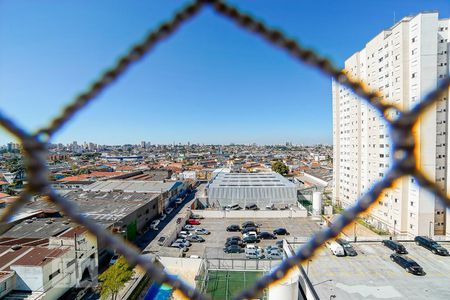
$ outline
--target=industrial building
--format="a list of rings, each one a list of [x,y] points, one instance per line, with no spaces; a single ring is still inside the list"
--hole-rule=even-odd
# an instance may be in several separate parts
[[[351,76],[366,82],[369,88],[380,91],[384,95],[387,102],[392,103],[401,109],[408,110],[416,105],[445,78],[449,76],[449,35],[450,19],[439,19],[438,12],[428,12],[406,17],[388,29],[384,30],[370,40],[363,49],[355,53],[345,61],[345,68]],[[376,182],[383,178],[390,166],[391,147],[388,127],[376,110],[353,94],[349,89],[333,82],[332,94],[333,98],[334,174],[334,190],[333,199],[335,203],[347,207],[351,205]],[[421,235],[439,235],[450,234],[450,219],[447,215],[449,211],[437,200],[435,195],[420,187],[409,176],[397,181],[395,187],[383,193],[376,206],[366,220],[379,229],[410,236]],[[416,150],[419,166],[445,193],[449,191],[448,168],[449,142],[448,125],[448,91],[421,117],[414,130],[420,145]],[[398,112],[390,111],[388,117],[395,118]]]
[[[283,207],[287,205],[297,205],[297,189],[296,185],[277,173],[271,172],[269,173],[220,173],[214,177],[208,185],[207,190],[208,203],[210,207],[222,208],[226,206],[238,205],[242,208],[248,205],[256,204],[261,209],[271,205]]]

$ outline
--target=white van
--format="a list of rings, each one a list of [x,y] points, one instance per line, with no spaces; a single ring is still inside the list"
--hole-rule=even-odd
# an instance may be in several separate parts
[[[260,259],[264,257],[263,251],[264,250],[259,247],[252,244],[248,244],[245,249],[245,252],[246,258],[251,259]]]
[[[328,241],[327,244],[327,246],[335,256],[345,256],[345,253],[343,247],[336,242],[334,241]]]

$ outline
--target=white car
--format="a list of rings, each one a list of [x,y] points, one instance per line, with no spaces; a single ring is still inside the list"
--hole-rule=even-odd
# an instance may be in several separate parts
[[[343,248],[341,245],[334,241],[329,241],[327,242],[326,243],[327,247],[331,250],[332,254],[336,256],[345,256],[345,253]]]
[[[209,235],[210,233],[211,232],[203,228],[197,228],[196,230],[195,228],[195,233],[199,235]]]
[[[192,233],[190,233],[187,231],[180,231],[178,235],[178,238],[185,238],[191,234]]]
[[[160,221],[161,220],[155,220],[151,222],[150,227],[152,230],[158,230],[157,226],[159,225]]]
[[[245,238],[252,235],[256,237],[257,239],[258,237],[258,236],[256,232],[254,231],[250,231],[248,232],[244,234],[243,233],[243,238]]]
[[[245,252],[246,258],[251,259],[259,259],[264,258],[263,249],[262,249],[259,247],[252,244],[248,244],[245,249]]]

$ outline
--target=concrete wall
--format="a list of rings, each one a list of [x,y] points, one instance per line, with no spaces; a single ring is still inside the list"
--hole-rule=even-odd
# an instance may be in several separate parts
[[[265,218],[303,218],[307,217],[307,210],[295,209],[293,210],[278,210],[274,211],[270,210],[260,210],[256,211],[250,210],[224,211],[226,210],[192,210],[192,213],[201,215],[206,218],[248,218],[252,219]]]
[[[6,283],[5,291],[4,289],[3,292],[0,292],[0,299],[7,295],[10,292],[15,288],[16,283],[15,278],[16,278],[14,272],[10,272],[10,274],[3,275],[0,280],[0,284],[2,284]]]

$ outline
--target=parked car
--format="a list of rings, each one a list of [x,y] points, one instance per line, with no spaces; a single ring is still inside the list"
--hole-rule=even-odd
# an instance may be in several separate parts
[[[345,254],[345,255],[350,256],[356,256],[357,254],[357,253],[349,242],[345,240],[341,239],[336,239],[336,242],[343,247]]]
[[[158,226],[160,222],[161,221],[157,219],[157,220],[152,221],[150,225],[150,228],[153,230],[158,230],[157,226]]]
[[[114,254],[110,260],[109,265],[110,266],[114,265],[118,259],[119,257],[119,255],[118,254]]]
[[[185,245],[186,247],[190,247],[191,245],[191,243],[187,240],[182,238],[178,238],[180,239],[175,240],[175,243],[181,243]]]
[[[166,240],[166,237],[165,236],[161,236],[158,240],[158,242],[157,240],[158,245],[163,246]]]
[[[257,236],[255,235],[249,235],[245,236],[242,240],[243,242],[248,243],[255,243],[259,242],[259,240]]]
[[[241,253],[245,251],[240,247],[241,246],[236,245],[230,245],[223,248],[223,249],[225,253]]]
[[[335,256],[345,256],[345,253],[343,247],[336,242],[334,241],[329,241],[325,244],[327,244],[327,246]]]
[[[165,213],[168,215],[172,213],[173,212],[173,208],[169,207],[168,206],[165,210]]]
[[[241,229],[239,225],[233,224],[231,225],[229,225],[226,229],[226,231],[233,232],[240,231]]]
[[[246,227],[242,229],[241,232],[243,234],[250,232],[256,232],[257,234],[257,228],[255,227]]]
[[[237,204],[233,205],[229,208],[232,210],[241,210],[242,208]]]
[[[197,235],[188,235],[186,238],[187,241],[194,242],[204,242],[205,240],[205,239]]]
[[[197,228],[196,230],[195,228],[195,233],[199,235],[209,235],[210,233],[211,232],[206,229],[202,228]]]
[[[278,249],[276,250],[267,251],[265,257],[269,259],[282,259],[283,257],[282,252]]]
[[[408,254],[408,252],[404,246],[398,242],[393,240],[383,240],[382,243],[385,246],[399,254]]]
[[[248,236],[252,235],[256,237],[258,237],[258,235],[256,231],[249,231],[245,233],[243,233],[242,237],[244,238]]]
[[[188,219],[186,222],[186,224],[193,225],[200,225],[201,223],[196,219]]]
[[[255,204],[249,204],[251,205],[246,205],[245,208],[247,210],[259,210],[258,206]]]
[[[278,235],[289,235],[289,232],[284,228],[278,228],[274,230],[273,229],[273,234]]]
[[[183,227],[184,230],[189,231],[193,231],[197,229],[197,227],[193,225],[188,225],[190,224],[186,225]]]
[[[185,238],[189,235],[191,234],[187,231],[183,231],[185,230],[181,231],[180,231],[178,235],[178,238]]]
[[[183,243],[175,242],[171,244],[171,247],[182,249],[183,253],[184,252],[188,251],[188,249]]]
[[[229,240],[225,242],[225,247],[232,245],[236,245],[242,247],[243,247],[246,245],[240,240]]]
[[[273,234],[269,232],[263,232],[259,233],[259,238],[262,239],[277,239],[277,237]]]
[[[247,245],[245,249],[245,252],[246,258],[251,259],[259,259],[264,258],[263,250],[259,247],[254,245]]]
[[[418,263],[411,259],[406,256],[394,253],[390,255],[391,260],[395,262],[406,270],[406,271],[415,275],[424,275],[426,274],[422,268]]]
[[[257,224],[256,224],[252,221],[247,221],[243,223],[242,224],[242,228],[251,227],[258,227]]]
[[[198,214],[192,214],[191,217],[191,219],[204,219],[204,217]]]
[[[276,210],[276,208],[274,204],[269,204],[271,205],[267,205],[265,208],[268,210]]]
[[[280,251],[280,248],[276,245],[270,245],[266,247],[265,250],[266,252],[275,251],[275,250]]]
[[[228,237],[226,240],[226,241],[235,240],[241,241],[242,240],[240,236],[230,236],[232,237]]]
[[[449,254],[448,250],[432,239],[425,236],[416,236],[414,240],[415,240],[416,244],[421,246],[429,250],[434,254],[436,254],[444,256],[448,256]]]

